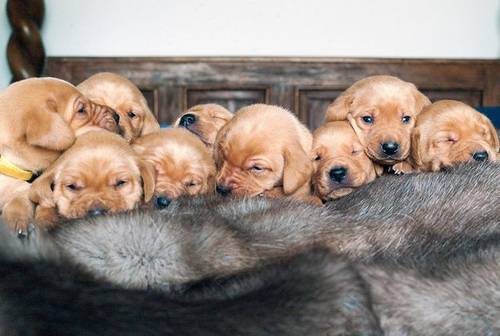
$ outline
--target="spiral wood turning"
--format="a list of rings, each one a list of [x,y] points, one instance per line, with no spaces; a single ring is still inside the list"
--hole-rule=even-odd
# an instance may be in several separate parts
[[[45,52],[40,32],[44,16],[44,0],[7,0],[7,13],[12,29],[12,33],[9,40],[7,48],[7,57],[10,68],[13,75],[12,82],[31,77],[40,76],[44,70],[45,58]]]

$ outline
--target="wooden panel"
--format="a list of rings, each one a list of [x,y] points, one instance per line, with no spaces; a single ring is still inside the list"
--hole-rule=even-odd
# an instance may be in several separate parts
[[[200,104],[211,103],[216,103],[222,105],[232,112],[235,112],[242,107],[248,105],[258,103],[268,103],[269,101],[267,92],[269,91],[265,89],[212,89],[204,88],[206,89],[198,88],[194,89],[186,87],[184,97],[184,109]]]
[[[297,89],[296,94],[296,104],[298,107],[298,115],[301,121],[307,125],[312,129],[319,127],[323,122],[325,113],[327,106],[343,92],[343,89],[332,89],[328,90],[318,89]]]
[[[159,108],[158,103],[159,105],[158,96],[158,89],[150,89],[141,87],[138,89],[140,89],[144,96],[148,104],[148,105],[155,116],[157,119],[159,115]]]
[[[421,89],[422,92],[429,97],[429,99],[433,102],[444,99],[450,99],[463,101],[463,102],[472,106],[477,107],[482,105],[482,100],[483,92],[479,90],[433,90]]]
[[[462,100],[472,105],[494,106],[500,104],[500,60],[424,60],[392,59],[347,59],[325,58],[48,58],[48,75],[61,78],[77,84],[93,74],[102,71],[111,71],[127,77],[145,91],[148,101],[162,123],[170,122],[184,109],[197,103],[217,102],[234,110],[246,104],[263,101],[289,108],[313,129],[322,121],[325,106],[343,90],[359,79],[372,75],[384,74],[393,75],[414,83],[433,99],[449,98]]]

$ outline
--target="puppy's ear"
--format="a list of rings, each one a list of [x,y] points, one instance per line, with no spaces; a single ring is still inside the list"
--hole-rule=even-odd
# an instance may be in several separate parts
[[[489,136],[491,140],[491,144],[496,152],[500,152],[500,143],[498,134],[490,119],[485,116],[481,114],[480,116],[482,121],[488,130]]]
[[[307,154],[298,143],[284,150],[284,161],[283,184],[283,190],[286,195],[290,195],[296,192],[300,188],[310,181],[312,173],[312,163]]]
[[[45,172],[33,182],[29,191],[29,197],[32,202],[41,206],[48,208],[55,207],[55,202],[53,194],[54,182],[54,177],[55,175],[53,170],[48,170]]]
[[[346,120],[350,110],[350,107],[354,99],[354,97],[349,93],[345,92],[335,99],[327,108],[325,116],[325,122]]]
[[[139,167],[142,180],[143,188],[144,201],[146,202],[150,201],[154,194],[155,188],[156,173],[153,166],[149,163],[141,160],[139,163]]]
[[[160,126],[158,122],[152,113],[147,106],[146,106],[144,110],[145,112],[145,116],[143,126],[141,131],[140,136],[144,136],[144,135],[156,132],[160,130]]]
[[[415,85],[411,84],[413,86],[415,101],[415,109],[417,116],[426,106],[430,106],[431,102],[428,97],[419,91]]]
[[[427,146],[425,143],[426,139],[425,141],[422,136],[419,128],[417,127],[412,131],[411,140],[411,157],[417,167],[422,167],[423,165],[423,160],[425,153],[425,149]]]

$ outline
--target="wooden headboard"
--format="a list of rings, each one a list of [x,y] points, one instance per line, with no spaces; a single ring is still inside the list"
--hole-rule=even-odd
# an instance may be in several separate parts
[[[77,84],[96,72],[109,71],[128,77],[143,91],[152,109],[161,123],[170,123],[179,112],[197,104],[209,102],[219,103],[234,111],[242,106],[259,102],[284,106],[292,110],[312,129],[322,122],[326,106],[355,81],[367,76],[381,74],[393,75],[414,83],[433,100],[449,98],[461,100],[473,106],[500,106],[500,60],[468,60],[360,59],[320,58],[171,58],[84,58],[48,57],[48,75],[64,79]]]

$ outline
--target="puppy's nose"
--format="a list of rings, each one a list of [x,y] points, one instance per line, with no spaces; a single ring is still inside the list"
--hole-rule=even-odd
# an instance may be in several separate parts
[[[183,115],[180,120],[180,124],[181,126],[186,128],[190,126],[196,122],[196,116],[193,114],[188,114],[190,113]]]
[[[168,207],[171,202],[171,199],[168,198],[163,196],[155,196],[153,201],[154,203],[155,208],[159,209],[163,209],[167,207]]]
[[[348,170],[344,167],[335,167],[331,169],[329,173],[330,178],[335,181],[340,183],[341,182],[345,179],[347,171]]]
[[[481,151],[483,152],[474,152],[472,156],[475,161],[483,161],[487,160],[489,156],[487,152],[485,151]]]
[[[87,211],[87,215],[92,217],[97,216],[98,216],[106,214],[107,210],[103,208],[92,208]]]
[[[120,119],[120,116],[115,112],[113,112],[112,116],[116,123],[118,124]]]
[[[397,153],[399,148],[399,144],[395,142],[386,142],[381,145],[382,149],[383,152],[388,155],[392,155]]]
[[[216,189],[217,193],[218,193],[223,196],[227,196],[231,194],[231,188],[227,186],[217,184]]]

